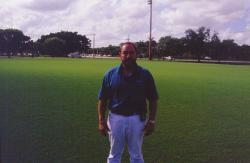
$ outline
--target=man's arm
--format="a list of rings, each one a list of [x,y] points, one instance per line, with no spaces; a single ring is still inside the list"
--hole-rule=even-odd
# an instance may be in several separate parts
[[[108,131],[109,131],[109,129],[106,122],[105,117],[106,108],[107,104],[107,100],[104,100],[102,99],[98,101],[98,129],[100,133],[101,134],[105,136],[106,136]]]
[[[147,136],[152,134],[155,128],[155,124],[157,109],[157,101],[156,99],[154,100],[149,100],[149,118],[147,123],[144,129],[144,135]]]
[[[149,103],[149,120],[154,121],[156,120],[157,104],[157,100],[150,100]]]

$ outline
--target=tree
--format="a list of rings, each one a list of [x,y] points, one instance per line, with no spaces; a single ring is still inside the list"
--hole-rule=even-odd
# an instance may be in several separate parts
[[[117,56],[119,52],[119,46],[115,46],[109,45],[106,49],[108,55]]]
[[[157,49],[158,47],[158,52],[160,55],[161,56],[178,56],[184,53],[184,39],[182,38],[178,39],[180,38],[176,38],[169,36],[164,36],[166,37],[161,37],[158,43]]]
[[[40,39],[39,39],[36,41],[42,45],[38,47],[41,48],[38,50],[42,53],[44,53],[44,46],[45,40],[49,39],[50,38],[55,38],[55,37],[59,39],[64,41],[64,52],[62,53],[67,54],[73,52],[84,52],[86,53],[90,47],[90,41],[86,36],[80,35],[76,32],[60,31],[62,32],[52,33],[48,34],[50,35],[42,35]]]
[[[235,44],[233,39],[225,39],[227,40],[223,40],[221,44],[221,50],[222,52],[221,57],[224,59],[228,59],[232,60],[233,59],[237,59],[236,54],[237,56],[238,46],[236,43]]]
[[[158,56],[157,51],[157,43],[153,38],[151,41],[151,55],[152,59],[154,56]],[[147,56],[148,54],[149,49],[148,48],[150,47],[147,47]],[[149,45],[149,41],[146,41],[146,44]]]
[[[221,42],[220,40],[217,32],[214,32],[213,37],[212,35],[211,40],[209,44],[210,44],[209,48],[210,52],[210,56],[214,59],[217,59],[219,63],[221,59],[221,55],[220,57],[222,51],[221,50]]]
[[[18,53],[22,54],[24,52],[26,43],[30,40],[30,37],[24,35],[23,32],[17,29],[5,29],[0,31],[0,41],[2,45],[1,45],[0,49],[2,52],[3,53],[8,53],[6,54],[10,57],[9,58],[13,55],[16,55]]]
[[[4,30],[0,29],[0,54],[4,53],[5,52],[6,42],[4,35]]]
[[[249,45],[245,45],[245,44],[241,46],[240,49],[239,55],[239,59],[244,60],[250,60],[250,46]]]
[[[137,54],[140,58],[145,57],[147,56],[148,50],[148,44],[147,43],[143,41],[138,41],[140,42],[135,42],[136,50],[137,50]]]
[[[65,41],[57,37],[50,37],[52,38],[47,38],[44,42],[44,51],[45,53],[54,57],[64,57],[66,56],[65,45]]]
[[[25,51],[27,56],[28,54],[30,56],[31,54],[32,57],[37,56],[39,56],[39,50],[38,52],[39,47],[39,43],[37,42],[33,42],[33,40],[31,40],[27,42],[25,46]]]
[[[205,55],[207,52],[207,46],[209,41],[210,33],[210,29],[206,29],[205,27],[201,27],[196,31],[189,29],[185,31],[186,35],[186,44],[189,51],[194,55],[195,55],[198,60],[199,63],[201,59],[201,56]]]
[[[104,47],[96,48],[93,50],[96,51],[98,54],[103,55],[107,55],[116,56],[120,53],[119,52],[120,47],[118,46],[109,45],[108,47]],[[89,50],[89,53],[93,53],[92,49],[90,52]]]

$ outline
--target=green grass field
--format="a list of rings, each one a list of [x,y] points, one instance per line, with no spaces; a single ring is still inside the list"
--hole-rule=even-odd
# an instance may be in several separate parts
[[[108,138],[99,135],[97,131],[97,96],[104,73],[110,68],[119,64],[119,60],[84,59],[28,58],[24,59],[16,58],[12,59],[0,58],[0,99],[1,155],[2,163],[105,163],[109,148]],[[242,66],[207,64],[180,63],[155,61],[151,62],[145,61],[139,61],[140,65],[149,69],[155,78],[160,97],[156,132],[151,136],[144,139],[143,151],[146,163],[222,163],[246,163],[250,161],[250,66]],[[126,150],[123,157],[123,163],[129,163],[128,154]]]

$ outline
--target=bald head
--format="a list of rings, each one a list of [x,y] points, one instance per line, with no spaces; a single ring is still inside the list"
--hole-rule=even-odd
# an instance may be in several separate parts
[[[136,62],[137,55],[136,54],[136,48],[134,44],[130,42],[125,42],[127,43],[123,43],[120,48],[120,54],[119,52],[120,58],[121,60],[123,65],[125,66],[123,67],[129,68],[133,66],[134,66],[134,65]]]
[[[120,51],[124,45],[126,45],[134,47],[134,48],[136,52],[136,47],[134,43],[130,42],[124,42],[126,43],[121,43],[120,47]]]

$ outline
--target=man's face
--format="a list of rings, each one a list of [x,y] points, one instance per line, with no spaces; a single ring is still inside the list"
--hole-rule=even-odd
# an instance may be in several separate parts
[[[129,69],[134,68],[134,67],[136,64],[136,60],[137,56],[136,55],[136,51],[133,45],[129,44],[125,44],[121,47],[120,56],[121,60],[123,65],[127,68]]]

